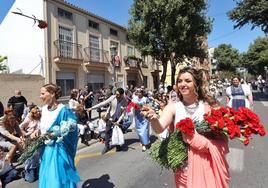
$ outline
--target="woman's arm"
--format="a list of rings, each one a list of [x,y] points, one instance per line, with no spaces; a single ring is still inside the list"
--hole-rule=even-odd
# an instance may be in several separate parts
[[[141,113],[150,120],[151,124],[151,125],[157,134],[158,134],[164,131],[170,124],[174,124],[174,120],[176,109],[176,103],[171,103],[173,104],[168,104],[164,109],[160,118],[158,116],[154,110],[149,107],[146,109],[143,110],[146,110]]]

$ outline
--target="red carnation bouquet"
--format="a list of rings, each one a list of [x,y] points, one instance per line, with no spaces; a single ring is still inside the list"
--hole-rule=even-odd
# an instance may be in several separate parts
[[[193,135],[195,130],[200,133],[208,132],[221,133],[227,136],[231,139],[237,138],[245,144],[243,145],[248,145],[249,141],[252,137],[252,135],[257,134],[261,136],[265,136],[265,129],[258,116],[254,112],[247,108],[242,107],[237,111],[232,108],[226,107],[228,108],[221,107],[216,109],[213,109],[208,113],[204,115],[204,120],[200,122],[196,122],[188,118],[182,120],[176,124],[176,128],[185,134],[189,135]]]
[[[133,102],[130,102],[127,107],[127,112],[130,112],[132,107],[133,108],[136,110],[140,110],[141,108],[142,107],[138,104]]]
[[[208,136],[212,138],[220,134],[226,135],[230,139],[238,139],[244,143],[244,145],[248,145],[250,140],[254,134],[257,135],[263,136],[266,134],[265,129],[258,116],[253,112],[247,108],[241,108],[237,111],[232,108],[218,107],[220,108],[213,109],[208,113],[204,115],[204,119],[200,122],[189,118],[186,118],[176,123],[176,128],[174,132],[166,139],[162,141],[158,141],[152,145],[149,154],[153,161],[157,163],[162,167],[175,170],[180,167],[185,165],[187,160],[188,155],[187,154],[188,144],[183,141],[182,137],[182,133],[190,136],[194,135],[195,131],[203,135]]]

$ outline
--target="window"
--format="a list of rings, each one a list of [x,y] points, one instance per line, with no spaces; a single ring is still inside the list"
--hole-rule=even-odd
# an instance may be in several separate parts
[[[110,52],[112,57],[113,57],[117,55],[118,55],[118,44],[119,43],[112,41],[110,43]]]
[[[57,72],[56,75],[56,84],[61,87],[62,91],[62,96],[69,96],[72,89],[75,88],[75,73],[73,72]]]
[[[72,43],[73,41],[72,30],[67,28],[65,28],[61,26],[59,26],[59,32],[60,48],[60,56],[65,57],[67,57],[72,58],[73,56],[73,47]]]
[[[88,20],[88,26],[97,30],[99,30],[99,24],[91,20]]]
[[[87,74],[87,84],[91,90],[96,91],[104,87],[104,75],[102,74],[94,74],[90,73],[92,74]]]
[[[118,31],[114,29],[110,28],[110,33],[111,35],[118,36]]]
[[[133,47],[129,46],[127,48],[127,55],[129,56],[133,56],[134,55],[134,51]]]
[[[70,12],[60,8],[58,8],[58,16],[71,20],[73,19],[73,14]]]
[[[89,39],[90,41],[89,40],[90,52],[90,60],[99,62],[100,60],[100,55],[99,42],[99,38],[95,36],[90,35]]]

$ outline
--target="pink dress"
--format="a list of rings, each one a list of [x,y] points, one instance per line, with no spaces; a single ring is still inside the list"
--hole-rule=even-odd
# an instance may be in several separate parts
[[[188,163],[187,167],[177,169],[174,174],[175,178],[176,187],[179,188],[228,188],[229,177],[228,166],[227,161],[226,163],[225,155],[229,152],[228,147],[228,141],[221,138],[215,139],[209,139],[197,133],[192,136],[188,136],[184,135],[184,140],[189,144],[188,155]],[[205,112],[205,108],[204,103],[200,101],[197,109],[192,116],[187,113],[183,104],[180,102],[177,103],[176,110],[175,124],[182,119],[189,117],[194,119],[203,120],[203,115]]]

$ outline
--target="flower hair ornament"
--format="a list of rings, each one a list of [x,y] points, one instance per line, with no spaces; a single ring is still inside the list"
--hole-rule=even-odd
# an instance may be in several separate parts
[[[17,15],[18,15],[28,18],[32,19],[34,22],[33,26],[37,23],[38,23],[38,27],[41,29],[44,29],[48,27],[48,23],[46,21],[39,19],[37,19],[33,14],[32,17],[27,15],[23,14],[21,10],[17,8],[19,11],[20,12],[11,12],[13,13]]]

